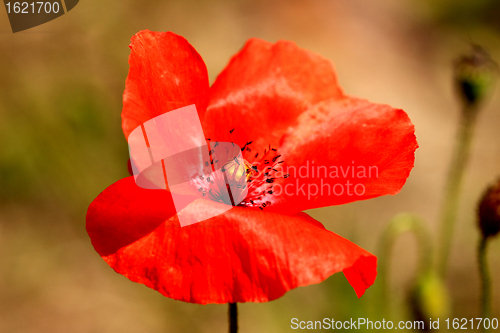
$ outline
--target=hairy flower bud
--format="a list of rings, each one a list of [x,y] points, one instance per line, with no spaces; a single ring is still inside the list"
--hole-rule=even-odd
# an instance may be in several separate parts
[[[497,235],[500,231],[500,178],[494,185],[489,187],[485,192],[479,204],[478,212],[479,218],[479,226],[484,237],[491,237]]]
[[[410,290],[409,297],[409,303],[414,319],[416,320],[425,321],[425,326],[423,331],[432,331],[428,324],[429,317],[434,319],[448,317],[450,310],[450,302],[448,292],[441,278],[436,274],[432,272],[428,272],[418,277],[415,286]]]
[[[454,63],[455,81],[457,91],[464,104],[468,106],[476,106],[488,95],[492,88],[498,72],[498,66],[491,58],[487,51],[478,45],[473,45],[470,53],[462,56]]]

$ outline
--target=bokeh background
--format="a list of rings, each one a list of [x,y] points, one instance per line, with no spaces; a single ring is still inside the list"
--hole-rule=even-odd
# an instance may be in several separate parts
[[[155,1],[123,0],[97,1],[85,0],[61,18],[24,32],[12,34],[5,11],[0,8],[0,332],[86,333],[91,332],[223,332],[227,330],[226,305],[194,305],[171,300],[114,272],[95,252],[85,231],[85,216],[88,205],[108,185],[127,175],[127,144],[120,128],[121,99],[127,74],[130,37],[141,29],[172,31],[187,38],[205,60],[212,81],[249,37],[259,37],[272,42],[282,39],[293,40],[300,46],[323,55],[335,62],[341,84],[347,93],[404,109],[414,122],[419,143],[414,170],[400,194],[342,206],[321,209],[309,212],[329,229],[375,253],[383,230],[392,216],[400,212],[412,212],[424,218],[435,238],[444,184],[458,123],[459,107],[452,85],[452,61],[473,43],[482,44],[496,60],[500,61],[500,0],[313,0],[309,1],[183,0]],[[446,281],[452,303],[451,317],[479,317],[479,283],[475,260],[478,235],[476,227],[475,206],[484,188],[500,175],[500,95],[498,86],[479,117],[470,162],[467,168],[449,269]],[[239,306],[241,332],[290,332],[290,319],[311,320],[372,317],[380,302],[377,296],[377,282],[359,301],[342,274],[336,274],[321,284],[295,289],[276,301],[263,304],[243,304]],[[390,294],[393,312],[385,318],[393,321],[409,318],[406,296],[415,276],[417,255],[414,237],[404,234],[395,244],[390,271]],[[494,314],[500,318],[500,238],[490,244],[489,261],[493,276]]]

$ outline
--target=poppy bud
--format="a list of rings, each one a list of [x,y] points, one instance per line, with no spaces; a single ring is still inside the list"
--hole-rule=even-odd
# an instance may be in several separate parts
[[[488,95],[492,88],[495,81],[498,70],[497,64],[493,61],[488,53],[481,47],[477,45],[473,45],[470,53],[462,56],[455,61],[454,68],[455,82],[458,94],[466,106],[476,106]]]
[[[478,210],[479,220],[479,226],[484,238],[491,237],[497,235],[500,231],[500,178],[495,185],[489,187],[485,192],[480,202]]]
[[[430,331],[428,324],[429,317],[434,319],[447,317],[449,313],[450,305],[448,293],[444,283],[438,275],[432,272],[427,273],[422,275],[417,280],[415,285],[411,290],[409,296],[410,307],[413,315],[416,320],[420,320],[425,322],[424,331]]]

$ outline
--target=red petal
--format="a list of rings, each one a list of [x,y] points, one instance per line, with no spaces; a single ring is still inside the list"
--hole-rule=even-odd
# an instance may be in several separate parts
[[[153,231],[167,219],[175,215],[176,213],[170,193],[164,190],[154,190],[142,189],[135,184],[134,177],[127,177],[110,186],[97,197],[89,207],[87,214],[87,231],[97,252],[102,255],[109,255],[134,242],[139,238],[145,236]]]
[[[207,69],[201,57],[191,45],[182,37],[170,32],[152,32],[144,29],[132,37],[130,46],[131,52],[129,59],[130,70],[126,82],[126,86],[123,98],[122,127],[126,137],[134,129],[146,121],[171,110],[190,105],[195,103],[201,120],[205,111],[207,103],[209,86]]]
[[[320,223],[303,213],[293,216],[288,216],[245,208],[237,207],[209,220],[181,228],[175,216],[162,223],[161,219],[167,219],[171,211],[166,207],[169,203],[164,196],[156,199],[146,193],[162,193],[162,191],[143,190],[129,185],[130,179],[113,184],[91,204],[87,218],[87,229],[97,251],[111,267],[131,280],[144,284],[173,299],[195,303],[264,302],[278,298],[290,289],[320,282],[336,272],[344,271],[359,297],[374,282],[376,275],[376,257],[349,241],[325,229]],[[218,209],[221,204],[201,199],[186,207],[183,213],[194,214],[201,211]],[[117,243],[116,238],[121,239],[123,233],[127,236],[121,247],[110,253],[109,243]]]
[[[278,150],[284,160],[283,169],[285,174],[289,173],[291,177],[277,180],[274,186],[274,195],[265,197],[272,202],[270,210],[292,213],[314,208],[341,204],[399,192],[414,165],[415,151],[418,146],[414,132],[414,127],[405,112],[386,105],[375,104],[364,100],[353,98],[347,98],[343,100],[331,100],[320,103],[301,115],[298,125],[289,131],[283,139],[282,145]]]
[[[250,39],[241,51],[232,58],[228,65],[220,74],[211,88],[209,106],[206,115],[204,128],[208,137],[215,137],[220,141],[232,141],[242,146],[248,141],[254,141],[253,147],[267,147],[269,143],[276,148],[282,136],[290,126],[295,126],[299,115],[313,104],[331,98],[341,98],[343,93],[338,83],[333,63],[322,56],[300,48],[294,42],[280,41],[274,44],[258,39]],[[230,136],[229,130],[236,129]]]

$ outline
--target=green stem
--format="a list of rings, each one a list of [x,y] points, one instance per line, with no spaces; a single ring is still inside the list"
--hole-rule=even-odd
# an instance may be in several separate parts
[[[487,244],[488,240],[487,237],[482,236],[479,244],[478,255],[478,259],[479,269],[481,284],[481,319],[490,318],[491,312],[491,282],[488,269],[487,260]],[[487,332],[486,328],[482,331]]]
[[[446,184],[443,204],[441,210],[441,224],[439,240],[439,248],[437,264],[437,271],[440,276],[444,278],[446,271],[453,233],[459,206],[460,193],[462,185],[464,172],[469,158],[477,111],[474,106],[466,106],[462,113],[460,127],[458,132],[451,163]]]
[[[237,333],[238,331],[238,316],[237,303],[229,303],[228,312],[229,329],[229,333]]]
[[[417,248],[419,252],[419,260],[417,274],[423,274],[429,271],[431,267],[432,256],[430,234],[425,223],[417,217],[410,214],[401,214],[394,217],[389,224],[382,235],[381,241],[379,247],[378,282],[380,286],[381,294],[380,300],[382,305],[380,309],[384,311],[383,313],[388,313],[389,288],[388,275],[391,254],[394,243],[398,236],[405,232],[412,232],[415,236],[417,243]]]

